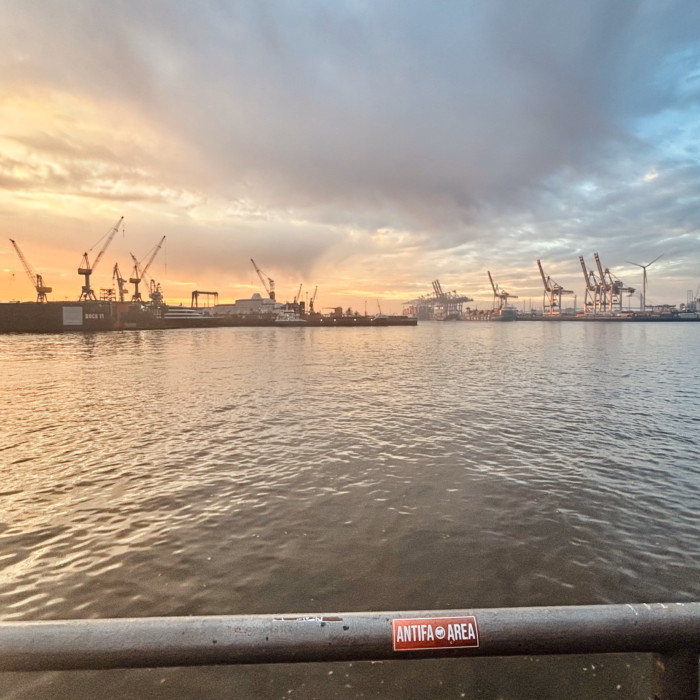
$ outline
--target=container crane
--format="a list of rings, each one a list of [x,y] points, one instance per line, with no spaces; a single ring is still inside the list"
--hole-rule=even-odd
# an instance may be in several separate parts
[[[128,291],[126,285],[127,280],[122,277],[117,263],[115,263],[113,270],[113,281],[117,283],[118,288],[119,292],[119,302],[125,302],[125,297]]]
[[[444,291],[439,280],[433,280],[432,284],[434,292],[434,296],[431,301],[432,305],[429,315],[430,318],[444,319],[452,319],[461,318],[463,313],[463,303],[474,300],[469,297],[457,294],[456,290],[448,291]]]
[[[164,242],[166,238],[165,234],[160,241],[155,247],[147,263],[143,269],[141,267],[141,263],[137,261],[134,255],[130,253],[131,256],[134,262],[134,267],[129,282],[134,284],[134,293],[131,300],[133,302],[143,301],[139,289],[139,284],[147,272]]]
[[[270,278],[261,271],[251,257],[251,261],[268,295],[271,300],[275,301],[275,285],[274,280]]]
[[[43,278],[41,274],[35,272],[31,265],[24,256],[16,242],[12,239],[9,239],[16,251],[24,267],[25,271],[37,293],[37,302],[48,302],[47,294],[52,292],[52,288],[44,285]]]
[[[619,279],[610,272],[609,268],[604,269],[597,252],[594,256],[600,277],[601,282],[600,291],[600,305],[602,310],[612,312],[616,311],[622,312],[622,296],[625,292],[630,296],[634,295],[635,289],[627,286]]]
[[[516,296],[507,292],[494,283],[490,271],[487,272],[494,294],[493,309],[500,311],[507,308],[509,298],[515,299],[519,298]]]
[[[596,277],[594,272],[587,269],[583,256],[579,256],[580,263],[583,271],[585,282],[584,313],[596,313],[599,309],[600,304],[599,300],[599,296],[601,285]]]
[[[88,256],[89,251],[84,253],[78,272],[79,274],[84,276],[84,282],[79,301],[87,301],[89,300],[96,301],[96,296],[90,285],[90,276],[98,264],[122,223],[124,217],[122,216],[116,224],[107,234],[107,239],[94,262],[91,266]]]
[[[543,315],[553,315],[561,313],[562,295],[574,294],[572,290],[566,290],[549,276],[545,276],[542,265],[538,258],[537,263],[542,279],[544,285],[543,304]]]
[[[600,282],[599,297],[599,305],[602,312],[608,311],[610,306],[609,302],[612,295],[612,287],[609,280],[605,274],[610,272],[607,270],[604,271],[598,253],[594,253],[594,258],[598,272]]]

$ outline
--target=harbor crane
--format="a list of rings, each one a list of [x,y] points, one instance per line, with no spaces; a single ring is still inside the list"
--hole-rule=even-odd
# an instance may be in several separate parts
[[[92,249],[84,253],[78,272],[79,274],[84,276],[84,282],[79,301],[96,301],[96,296],[90,285],[90,276],[99,263],[104,254],[122,223],[124,217],[122,216],[116,224],[105,234],[107,238],[103,246],[93,264],[91,265],[89,261],[88,254]]]
[[[466,296],[458,294],[456,290],[449,291],[445,292],[439,280],[433,280],[432,284],[434,292],[432,311],[431,317],[443,319],[457,319],[461,318],[463,311],[463,304],[473,300]]]
[[[52,288],[44,285],[43,276],[35,271],[22,253],[17,243],[13,239],[9,239],[16,251],[24,267],[25,271],[37,293],[37,302],[48,302],[47,294],[52,292]]]
[[[562,305],[562,295],[574,294],[572,290],[567,290],[557,283],[549,276],[545,274],[540,260],[538,258],[537,263],[542,279],[544,285],[543,302],[543,315],[557,315],[561,313]]]
[[[642,306],[642,312],[645,313],[647,306],[646,300],[647,280],[647,268],[660,259],[665,254],[662,254],[656,258],[648,264],[644,265],[628,261],[625,261],[629,264],[634,265],[643,269],[643,287],[641,304]]]
[[[116,282],[119,292],[119,302],[125,302],[125,297],[128,292],[126,284],[127,280],[121,276],[119,268],[118,263],[115,263],[113,270],[113,282]]]
[[[295,304],[299,301],[301,300],[301,294],[303,283],[301,283],[297,294],[294,298],[293,303]]]
[[[137,302],[142,300],[142,299],[139,289],[139,284],[147,272],[167,237],[164,235],[154,249],[145,267],[141,268],[141,263],[137,261],[134,255],[130,253],[131,256],[134,262],[134,268],[132,272],[132,276],[129,280],[130,283],[134,284],[134,293],[131,302]]]
[[[309,302],[309,313],[312,314],[314,313],[314,305],[316,298],[318,287],[319,286],[316,286],[313,294]]]
[[[508,307],[508,299],[517,299],[517,296],[507,292],[494,283],[491,273],[487,271],[488,276],[494,293],[493,306],[494,310],[500,311]]]
[[[430,320],[434,319],[445,320],[462,318],[464,312],[463,305],[474,300],[468,296],[460,294],[455,290],[445,292],[439,280],[432,280],[433,294],[424,295],[404,303],[404,313],[416,316],[421,320]]]
[[[210,298],[213,297],[215,306],[219,303],[219,296],[217,291],[206,291],[196,290],[192,292],[191,303],[191,308],[200,308],[199,301],[200,296],[206,297],[206,306],[209,307],[210,305]]]
[[[269,277],[262,272],[258,267],[253,259],[251,257],[251,262],[257,273],[268,295],[271,300],[275,301],[275,285],[274,280]]]
[[[594,256],[600,277],[601,282],[599,299],[601,310],[608,312],[622,312],[622,296],[625,292],[630,296],[634,295],[635,289],[627,286],[609,271],[608,267],[604,269],[597,252]]]
[[[580,263],[583,271],[585,282],[584,313],[597,313],[599,309],[599,295],[601,288],[601,284],[593,271],[587,269],[583,256],[579,256]]]

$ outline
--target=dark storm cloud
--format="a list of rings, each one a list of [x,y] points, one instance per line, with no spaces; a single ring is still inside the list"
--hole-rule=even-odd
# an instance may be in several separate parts
[[[55,3],[25,0],[6,3],[2,12],[2,84],[57,89],[130,106],[155,126],[192,148],[197,155],[184,174],[163,170],[159,175],[212,197],[245,198],[308,220],[310,235],[320,240],[308,250],[328,251],[331,239],[347,243],[346,227],[405,229],[403,245],[418,251],[454,248],[478,240],[483,253],[499,251],[509,265],[541,244],[561,241],[552,254],[562,259],[595,244],[620,258],[652,249],[659,239],[670,237],[680,256],[698,249],[699,214],[691,199],[699,184],[697,134],[688,136],[671,155],[663,146],[676,133],[660,124],[654,137],[640,132],[639,121],[674,110],[682,116],[698,110],[700,6],[696,1],[590,0],[586,2],[296,2],[292,1],[101,3],[74,1]],[[267,252],[286,254],[274,233]],[[643,182],[651,167],[659,178]]]

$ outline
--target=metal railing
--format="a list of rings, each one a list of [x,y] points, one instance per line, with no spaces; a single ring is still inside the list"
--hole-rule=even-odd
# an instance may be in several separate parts
[[[0,622],[0,671],[70,670],[240,664],[407,659],[449,657],[611,653],[655,653],[654,694],[659,700],[698,699],[698,655],[700,651],[700,603],[686,603],[543,607],[463,610],[324,614],[135,618],[23,622]]]

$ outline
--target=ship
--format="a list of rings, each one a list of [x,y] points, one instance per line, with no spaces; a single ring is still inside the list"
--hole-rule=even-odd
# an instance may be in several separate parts
[[[0,333],[45,333],[164,329],[216,327],[330,327],[417,326],[417,319],[403,316],[370,316],[310,313],[291,309],[280,312],[217,315],[214,311],[215,307],[207,309],[161,304],[106,301],[52,301],[48,302],[0,302]]]
[[[104,331],[117,329],[120,325],[120,307],[123,312],[128,311],[128,305],[111,302],[90,301],[86,302],[18,302],[0,303],[0,333],[14,332],[43,333],[51,333],[67,331]]]

